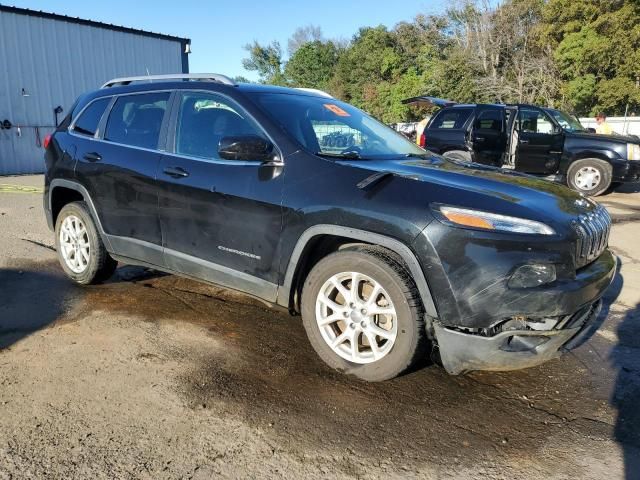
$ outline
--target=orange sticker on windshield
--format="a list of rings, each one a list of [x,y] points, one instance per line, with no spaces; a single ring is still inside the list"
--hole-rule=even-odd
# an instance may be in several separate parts
[[[337,115],[342,117],[346,117],[350,116],[350,114],[338,106],[334,104],[324,104],[324,107]]]

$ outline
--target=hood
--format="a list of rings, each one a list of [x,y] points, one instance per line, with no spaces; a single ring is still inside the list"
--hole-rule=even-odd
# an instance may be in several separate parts
[[[586,140],[590,142],[611,142],[624,144],[629,143],[640,143],[640,139],[635,136],[613,135],[609,135],[599,134],[588,132],[566,132],[565,135],[572,138]]]
[[[596,207],[595,203],[583,197],[578,193],[560,184],[513,171],[431,155],[424,158],[415,158],[392,160],[356,160],[339,162],[355,168],[366,170],[370,174],[385,172],[406,180],[426,184],[419,192],[430,203],[442,203],[532,219],[549,223],[555,227],[566,225],[578,215],[589,211]]]

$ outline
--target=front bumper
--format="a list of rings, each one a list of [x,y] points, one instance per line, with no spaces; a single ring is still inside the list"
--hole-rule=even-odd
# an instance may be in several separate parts
[[[565,352],[579,345],[583,336],[594,331],[592,327],[600,312],[602,304],[601,299],[585,307],[568,319],[565,328],[549,330],[514,330],[504,331],[491,337],[487,337],[471,334],[434,324],[435,331],[438,342],[442,364],[449,374],[456,375],[475,370],[502,371],[522,369],[538,365],[560,356]]]
[[[443,367],[453,375],[475,370],[505,371],[531,367],[560,356],[563,352],[580,344],[580,338],[584,335],[593,333],[593,326],[601,308],[601,297],[613,280],[615,273],[615,260],[610,251],[606,250],[601,257],[582,270],[573,282],[567,282],[550,289],[544,289],[521,296],[526,300],[538,304],[540,299],[546,305],[544,315],[558,322],[550,329],[538,329],[522,328],[506,329],[491,335],[487,329],[472,329],[461,326],[445,325],[438,321],[434,322],[433,327]],[[558,316],[559,305],[563,311]]]
[[[617,182],[635,182],[640,181],[640,161],[630,160],[623,163],[614,166],[612,174],[612,181]]]

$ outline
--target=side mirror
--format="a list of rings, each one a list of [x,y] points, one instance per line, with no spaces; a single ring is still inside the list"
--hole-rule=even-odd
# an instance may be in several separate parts
[[[586,130],[590,133],[594,133],[594,134],[596,133],[596,129],[591,127],[588,127]]]
[[[221,139],[219,143],[218,152],[220,158],[228,160],[260,161],[263,162],[276,160],[274,150],[274,145],[270,142],[262,137],[255,135],[244,135],[242,136],[228,136]]]

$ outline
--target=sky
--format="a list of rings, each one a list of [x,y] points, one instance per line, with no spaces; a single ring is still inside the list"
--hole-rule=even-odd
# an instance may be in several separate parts
[[[383,25],[390,27],[403,20],[410,20],[418,13],[439,13],[446,8],[447,0],[322,0],[289,2],[274,0],[244,1],[209,1],[181,0],[177,2],[165,2],[146,0],[111,0],[104,2],[80,0],[12,0],[3,4],[55,13],[192,39],[192,52],[189,57],[190,71],[202,73],[221,73],[233,77],[241,75],[253,80],[257,79],[256,73],[244,70],[241,59],[247,57],[243,46],[255,40],[264,44],[278,39],[286,55],[287,40],[297,27],[311,24],[321,26],[324,37],[350,39],[359,27]]]

